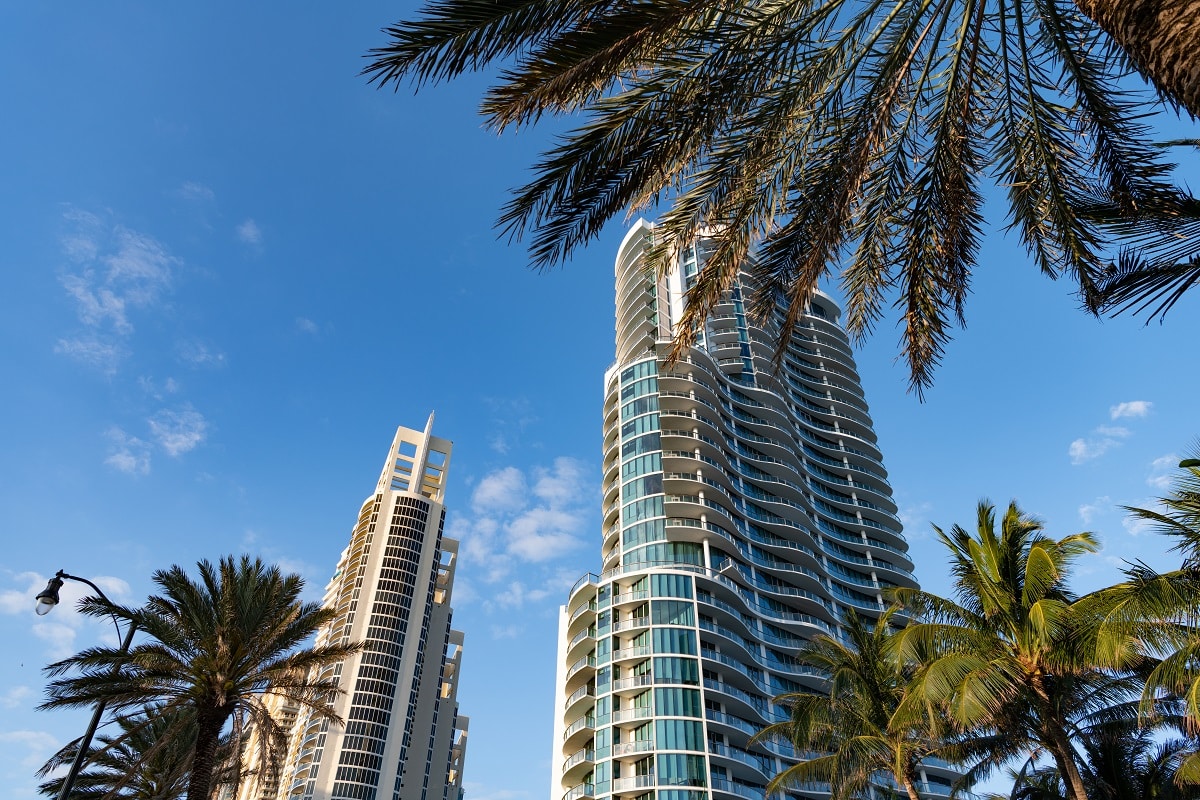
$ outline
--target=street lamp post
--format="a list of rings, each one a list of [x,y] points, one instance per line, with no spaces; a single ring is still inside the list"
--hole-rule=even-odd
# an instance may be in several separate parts
[[[102,717],[106,704],[104,700],[97,702],[92,718],[80,742],[79,747],[58,795],[58,800],[68,800],[76,779],[84,762],[93,737]],[[98,586],[89,580],[68,574],[60,570],[49,580],[45,589],[37,595],[35,611],[39,616],[44,616],[59,603],[59,591],[66,579],[86,584],[94,590],[100,599],[108,605],[112,603]],[[128,652],[136,627],[131,621],[121,643],[120,652]],[[119,636],[120,629],[114,616],[113,621]]]

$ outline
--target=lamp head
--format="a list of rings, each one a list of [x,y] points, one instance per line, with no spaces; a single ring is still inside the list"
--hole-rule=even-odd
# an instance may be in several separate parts
[[[60,602],[59,591],[64,583],[61,571],[49,580],[45,589],[36,596],[37,604],[35,608],[36,615],[44,616]]]

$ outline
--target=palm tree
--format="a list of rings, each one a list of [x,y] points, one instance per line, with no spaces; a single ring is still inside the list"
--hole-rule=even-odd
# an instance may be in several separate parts
[[[1140,655],[1157,660],[1147,677],[1143,703],[1143,717],[1154,718],[1154,705],[1164,694],[1182,699],[1185,732],[1194,737],[1200,734],[1200,616],[1200,459],[1190,458],[1183,461],[1168,495],[1158,499],[1159,508],[1124,507],[1136,517],[1150,523],[1156,530],[1177,540],[1172,549],[1184,557],[1179,569],[1160,573],[1142,563],[1132,564],[1126,571],[1126,581],[1093,594],[1084,601],[1089,612],[1098,615],[1102,636],[1098,654],[1103,663],[1119,666]],[[1176,778],[1181,783],[1200,784],[1200,752],[1193,752],[1184,757]]]
[[[140,608],[128,608],[91,598],[81,603],[81,612],[94,616],[114,615],[136,626],[144,638],[126,653],[110,647],[90,648],[45,668],[53,678],[41,709],[88,706],[104,700],[117,716],[149,703],[160,703],[164,712],[189,715],[195,722],[193,753],[188,768],[187,800],[208,800],[222,732],[231,719],[246,717],[269,739],[277,740],[281,732],[262,701],[265,691],[280,694],[328,719],[337,720],[329,700],[339,691],[335,680],[314,679],[312,670],[342,660],[358,648],[348,645],[302,646],[334,612],[300,600],[303,579],[244,556],[222,558],[216,566],[205,560],[198,563],[199,581],[194,581],[178,566],[154,572],[153,579],[161,591]]]
[[[1194,744],[1185,739],[1157,735],[1155,730],[1139,727],[1135,719],[1120,719],[1108,721],[1078,732],[1076,739],[1085,757],[1081,771],[1090,800],[1195,800],[1200,797],[1200,789],[1194,786],[1180,786],[1173,780],[1183,759],[1194,750]],[[1013,787],[1009,795],[989,795],[987,800],[1064,800],[1066,789],[1057,770],[1053,766],[1039,765],[1031,759],[1018,771],[1012,773]]]
[[[113,722],[117,732],[100,734],[88,753],[87,768],[77,776],[71,796],[77,800],[180,800],[187,790],[196,729],[194,716],[186,711],[164,711],[162,706],[154,704],[135,714],[117,717]],[[234,768],[219,771],[214,780],[216,786],[237,784],[237,763],[231,739],[226,734],[217,745],[220,763]],[[36,775],[43,778],[73,761],[79,743],[76,739],[50,758]],[[38,790],[44,795],[58,797],[64,777],[60,776],[42,783]]]
[[[919,590],[895,589],[896,602],[914,615],[914,621],[899,634],[899,651],[907,658],[921,657],[912,697],[945,705],[951,722],[961,731],[989,734],[998,745],[968,772],[969,777],[983,777],[1020,753],[1049,753],[1067,789],[1068,800],[1088,800],[1072,739],[1072,719],[1128,701],[1131,685],[1122,675],[1098,670],[1088,651],[1094,637],[1085,629],[1088,618],[1078,612],[1067,584],[1073,560],[1098,548],[1091,533],[1074,534],[1056,540],[1041,534],[1042,524],[1010,503],[997,531],[994,508],[986,502],[979,503],[975,535],[956,525],[949,533],[933,528],[949,551],[954,589],[953,601]]]
[[[787,738],[799,752],[816,752],[813,757],[803,760],[776,776],[767,788],[768,795],[811,781],[828,781],[833,800],[845,800],[865,796],[881,774],[892,776],[910,800],[919,800],[917,786],[920,760],[942,749],[944,732],[927,706],[901,703],[914,670],[892,657],[896,632],[890,625],[895,610],[889,610],[873,624],[853,613],[846,619],[846,641],[820,634],[804,647],[798,658],[828,674],[829,696],[802,692],[783,695],[776,699],[790,708],[790,719],[767,726],[754,739]]]
[[[897,0],[692,0],[428,0],[420,17],[389,27],[389,43],[373,51],[366,73],[380,85],[437,83],[500,62],[504,68],[481,102],[485,120],[496,131],[527,126],[549,113],[581,120],[546,152],[501,215],[500,224],[514,239],[530,233],[532,264],[543,268],[563,261],[617,215],[667,202],[649,260],[660,267],[702,230],[715,233],[716,248],[687,300],[675,354],[732,284],[751,247],[760,243],[754,309],[764,316],[783,302],[789,310],[780,341],[785,341],[824,273],[840,267],[851,333],[867,334],[894,298],[915,390],[928,386],[955,319],[960,323],[983,231],[984,182],[1005,195],[1009,220],[1040,269],[1049,276],[1070,275],[1093,312],[1106,302],[1096,288],[1106,266],[1104,221],[1155,209],[1164,221],[1182,200],[1144,121],[1153,96],[1129,91],[1127,74],[1140,69],[1168,98],[1194,115],[1200,112],[1200,84],[1192,50],[1200,35],[1200,0]]]

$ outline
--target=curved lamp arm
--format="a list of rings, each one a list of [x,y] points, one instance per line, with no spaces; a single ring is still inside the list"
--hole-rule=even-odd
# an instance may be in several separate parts
[[[58,800],[68,800],[76,779],[85,761],[92,739],[102,717],[106,704],[103,700],[98,702],[88,727],[79,741],[79,748],[58,795]],[[112,602],[97,585],[88,579],[71,575],[59,570],[48,582],[46,588],[36,596],[37,604],[34,611],[40,616],[44,616],[60,602],[59,592],[64,582],[68,580],[84,583],[93,589],[101,600],[111,606]],[[128,652],[137,626],[130,621],[121,643],[120,652]],[[119,637],[120,631],[116,615],[111,615]]]

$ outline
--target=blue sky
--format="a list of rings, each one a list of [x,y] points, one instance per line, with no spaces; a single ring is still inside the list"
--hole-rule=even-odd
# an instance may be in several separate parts
[[[612,261],[624,227],[613,225],[569,266],[543,275],[526,270],[524,252],[495,239],[491,223],[548,134],[539,130],[500,139],[482,129],[475,110],[481,79],[412,94],[372,90],[356,75],[382,27],[412,9],[407,3],[268,9],[229,3],[60,6],[18,1],[0,9],[0,187],[0,242],[7,281],[0,298],[0,425],[0,636],[0,780],[10,798],[33,798],[33,768],[85,726],[86,713],[36,713],[46,662],[115,634],[63,607],[44,619],[32,616],[32,597],[56,569],[91,577],[118,601],[145,598],[153,569],[248,551],[303,573],[317,597],[377,476],[396,425],[419,427],[436,410],[435,433],[455,441],[447,500],[450,533],[464,539],[454,618],[467,637],[460,705],[472,720],[466,775],[471,800],[544,798],[548,782],[557,606],[575,577],[597,567],[602,372],[612,358]],[[1198,295],[1182,303],[1165,326],[1085,318],[1068,288],[1038,276],[1013,239],[996,234],[984,246],[967,317],[923,405],[906,392],[906,370],[894,361],[898,333],[887,321],[859,353],[861,373],[922,582],[936,592],[946,589],[944,561],[931,540],[928,524],[970,523],[978,498],[1018,499],[1058,536],[1088,528],[1101,534],[1105,550],[1081,564],[1081,590],[1115,580],[1122,558],[1169,565],[1162,540],[1125,523],[1116,505],[1147,501],[1198,432],[1194,417],[1198,387],[1192,343]]]

